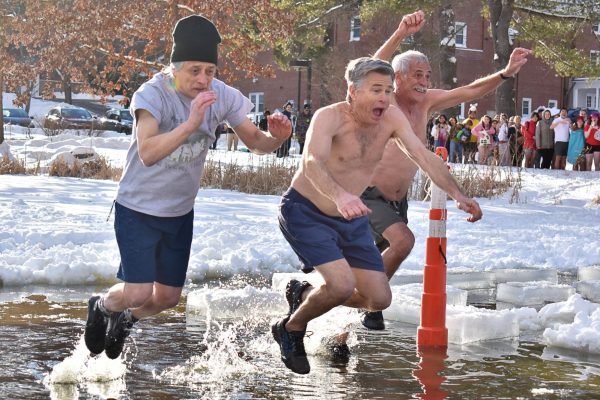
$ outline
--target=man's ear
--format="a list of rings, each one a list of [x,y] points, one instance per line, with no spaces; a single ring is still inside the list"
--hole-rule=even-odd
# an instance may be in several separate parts
[[[349,95],[352,99],[354,99],[356,95],[356,90],[357,90],[355,85],[352,81],[348,87],[348,91]]]

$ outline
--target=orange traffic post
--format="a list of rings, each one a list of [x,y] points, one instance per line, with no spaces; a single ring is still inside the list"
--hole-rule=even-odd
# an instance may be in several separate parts
[[[424,269],[422,301],[421,306],[421,319],[417,334],[417,348],[447,347],[448,339],[448,332],[445,325],[446,309],[446,224],[447,215],[446,204],[447,194],[432,182],[431,187],[431,206],[429,216],[429,235],[426,241],[426,255]],[[446,161],[447,157],[447,150],[441,146],[436,149],[436,154]]]
[[[446,348],[426,348],[418,351],[420,360],[417,368],[412,372],[412,376],[417,379],[422,389],[422,393],[415,394],[416,398],[430,400],[441,400],[446,399],[450,394],[441,387],[447,378],[443,374],[446,368],[445,361],[447,357]]]

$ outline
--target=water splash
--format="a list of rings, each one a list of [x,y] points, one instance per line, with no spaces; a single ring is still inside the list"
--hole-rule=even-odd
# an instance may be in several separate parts
[[[79,385],[85,385],[89,394],[96,394],[105,398],[114,398],[125,390],[125,383],[123,378],[127,370],[126,356],[114,360],[110,359],[103,353],[99,356],[91,357],[89,352],[85,345],[82,335],[72,354],[54,366],[52,370],[43,380],[44,385],[50,390],[52,399],[77,399],[79,395]]]

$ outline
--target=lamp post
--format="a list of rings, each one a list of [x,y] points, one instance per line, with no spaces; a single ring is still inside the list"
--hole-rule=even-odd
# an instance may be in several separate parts
[[[299,111],[301,108],[301,89],[302,81],[301,72],[303,68],[307,68],[307,88],[306,99],[309,105],[311,102],[312,78],[312,60],[303,60],[298,59],[291,61],[289,65],[293,68],[298,71],[297,99],[297,110]]]

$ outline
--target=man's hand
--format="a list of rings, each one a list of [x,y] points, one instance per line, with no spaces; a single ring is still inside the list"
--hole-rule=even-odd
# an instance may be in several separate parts
[[[531,54],[531,50],[523,48],[517,47],[519,48],[515,48],[511,54],[509,61],[502,74],[508,77],[512,77],[517,74],[522,66],[528,61],[527,56]]]
[[[187,122],[190,126],[191,130],[196,130],[202,123],[204,119],[207,108],[217,101],[216,95],[214,91],[202,91],[192,100],[190,108],[190,114],[188,118]]]
[[[292,131],[292,126],[290,120],[284,115],[280,113],[275,113],[267,117],[268,126],[268,130],[271,135],[272,136],[278,139],[285,140],[291,135]]]
[[[366,206],[358,196],[353,195],[349,193],[344,193],[336,198],[336,205],[338,210],[342,216],[345,220],[350,220],[370,214],[371,210]]]
[[[461,201],[456,201],[457,207],[467,213],[471,214],[471,216],[467,218],[467,222],[476,222],[482,218],[482,211],[478,203],[474,200],[465,196]]]
[[[413,34],[417,32],[424,26],[425,22],[425,15],[423,11],[419,10],[413,13],[405,15],[402,19],[398,27],[397,32],[399,34],[403,36],[401,37],[406,37]]]

